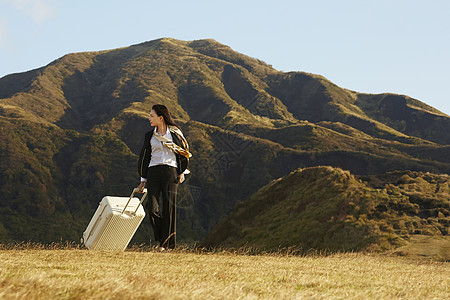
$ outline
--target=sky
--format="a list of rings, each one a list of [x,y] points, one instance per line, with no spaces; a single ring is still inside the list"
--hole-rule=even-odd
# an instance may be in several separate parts
[[[0,0],[0,77],[41,67],[68,53],[113,49],[165,37],[187,40],[211,38],[241,53],[264,61],[280,71],[302,71],[321,75],[343,88],[365,93],[392,93],[403,94],[422,101],[450,115],[450,19],[450,1],[446,0],[286,0],[271,1],[265,0],[189,1],[117,0]]]

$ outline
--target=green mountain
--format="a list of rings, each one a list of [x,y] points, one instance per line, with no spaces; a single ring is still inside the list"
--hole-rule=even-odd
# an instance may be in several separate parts
[[[179,199],[178,238],[186,242],[199,241],[239,203],[248,198],[266,184],[299,168],[328,165],[349,170],[354,174],[373,175],[399,170],[450,174],[450,117],[419,101],[406,96],[390,94],[373,95],[363,94],[341,88],[321,76],[300,72],[280,72],[263,62],[241,54],[213,40],[185,41],[164,38],[128,47],[107,51],[69,54],[41,68],[24,73],[8,75],[0,79],[0,241],[25,240],[49,241],[62,240],[78,240],[102,197],[106,195],[129,195],[139,180],[136,165],[144,134],[150,127],[147,118],[152,105],[158,102],[167,105],[187,136],[194,155],[191,161],[192,176],[180,188]],[[151,230],[147,220],[135,236],[134,243],[148,242]]]
[[[237,205],[228,218],[216,227],[203,242],[204,247],[237,247],[249,246],[272,251],[281,248],[297,247],[305,250],[312,249],[343,251],[368,249],[373,250],[384,250],[406,244],[413,235],[422,235],[438,237],[448,237],[450,233],[450,176],[408,171],[399,171],[378,175],[355,176],[339,168],[325,167],[312,167],[314,168],[299,169],[284,177],[273,181],[259,190],[248,200]]]

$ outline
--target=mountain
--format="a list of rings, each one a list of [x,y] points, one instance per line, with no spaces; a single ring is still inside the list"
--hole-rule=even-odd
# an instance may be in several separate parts
[[[427,173],[407,171],[397,171],[379,175],[355,176],[339,168],[325,167],[314,167],[296,170],[284,177],[273,181],[259,190],[248,200],[237,205],[233,212],[207,236],[203,243],[205,247],[238,247],[249,246],[272,251],[282,248],[296,247],[305,250],[313,249],[337,251],[386,250],[403,245],[416,235],[447,237],[447,248],[450,247],[449,230],[450,218],[450,177],[446,175],[438,175]]]
[[[180,187],[178,211],[178,238],[185,242],[199,241],[238,204],[270,182],[300,168],[328,165],[341,168],[359,175],[375,175],[398,170],[450,174],[450,117],[418,100],[406,96],[390,94],[371,95],[340,88],[322,76],[301,72],[279,72],[264,62],[241,54],[213,40],[183,41],[164,38],[128,47],[106,51],[68,54],[44,67],[24,73],[7,75],[0,80],[0,241],[27,240],[47,241],[64,240],[78,240],[103,195],[128,195],[138,183],[137,160],[145,132],[151,130],[147,118],[152,105],[158,102],[167,105],[189,140],[194,155],[191,161],[192,176]],[[135,243],[148,242],[151,230],[147,220],[133,239]]]

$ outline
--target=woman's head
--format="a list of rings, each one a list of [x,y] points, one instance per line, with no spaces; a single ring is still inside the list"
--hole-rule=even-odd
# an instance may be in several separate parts
[[[166,106],[160,104],[156,104],[152,106],[152,111],[150,112],[150,116],[149,121],[150,119],[151,126],[157,127],[164,124],[166,125],[170,125],[174,126],[179,127],[174,121],[171,116]]]

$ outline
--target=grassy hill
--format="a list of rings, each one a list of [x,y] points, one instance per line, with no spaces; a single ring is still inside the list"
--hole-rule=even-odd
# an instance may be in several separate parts
[[[313,167],[295,171],[283,178],[272,181],[253,195],[249,200],[239,204],[229,216],[211,232],[203,242],[206,247],[238,247],[249,246],[271,251],[281,248],[293,247],[305,250],[318,249],[329,251],[387,250],[406,244],[413,235],[427,235],[447,239],[447,246],[443,251],[450,253],[449,227],[450,223],[450,177],[446,175],[436,175],[428,173],[405,171],[399,171],[378,175],[354,176],[345,170],[328,167]]]
[[[192,147],[191,176],[180,188],[178,239],[189,243],[202,240],[218,221],[225,218],[236,205],[276,178],[282,177],[299,168],[328,165],[349,170],[354,174],[372,175],[399,170],[450,174],[450,117],[419,101],[399,94],[367,95],[340,88],[322,76],[301,72],[279,72],[264,62],[241,54],[213,40],[185,41],[164,38],[128,47],[106,51],[68,54],[41,68],[24,73],[7,75],[0,80],[0,241],[29,240],[49,242],[56,240],[78,240],[103,195],[128,195],[139,180],[136,170],[137,158],[145,132],[151,130],[147,118],[152,105],[158,102],[167,105],[183,129]],[[145,222],[136,235],[134,243],[149,242],[150,226]]]

